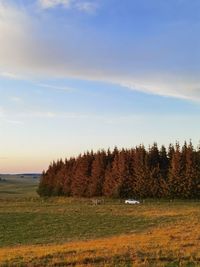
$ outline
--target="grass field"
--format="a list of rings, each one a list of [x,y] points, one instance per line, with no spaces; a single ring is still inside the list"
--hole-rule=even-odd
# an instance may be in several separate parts
[[[0,185],[0,266],[169,266],[200,266],[200,202],[192,201],[147,201],[137,206],[126,205],[119,200],[105,200],[104,204],[94,206],[89,199],[55,198],[43,200],[38,197],[34,192],[37,185],[36,181],[29,180],[28,184],[16,185],[6,189],[6,185]]]
[[[5,198],[13,198],[35,197],[37,196],[36,191],[38,184],[39,180],[39,176],[38,174],[32,175],[24,174],[12,175],[0,174],[0,199]]]

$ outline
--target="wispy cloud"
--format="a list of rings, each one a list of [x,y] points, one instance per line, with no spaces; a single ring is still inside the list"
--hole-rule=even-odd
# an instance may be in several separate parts
[[[184,67],[188,65],[188,61],[185,57],[185,51],[189,54],[186,46],[182,51],[180,48],[180,43],[184,45],[185,32],[187,29],[183,32],[179,29],[182,25],[170,25],[166,27],[165,35],[146,40],[144,36],[140,41],[137,40],[129,45],[121,40],[113,41],[108,36],[104,39],[104,33],[99,32],[98,36],[92,27],[85,28],[78,24],[72,25],[66,27],[67,22],[62,24],[56,22],[52,22],[51,18],[45,16],[45,19],[41,16],[38,23],[36,18],[25,10],[21,10],[4,2],[4,5],[0,3],[0,71],[4,77],[11,78],[16,78],[21,76],[38,78],[53,77],[57,78],[62,77],[67,77],[109,82],[122,85],[132,90],[136,90],[148,93],[185,99],[200,100],[200,79],[197,71],[199,67],[195,62],[196,72],[187,71]],[[88,1],[68,0],[40,0],[40,5],[44,7],[48,8],[60,5],[64,7],[90,11],[95,7],[95,2]],[[68,88],[60,88],[56,86],[42,85],[43,87],[61,90],[68,90]],[[166,40],[173,40],[167,48],[166,46]],[[52,26],[57,30],[52,31]]]
[[[70,7],[71,1],[72,0],[38,0],[38,4],[43,8],[45,9],[52,8],[53,8],[57,6],[62,6],[66,8]]]
[[[43,88],[51,89],[55,90],[68,92],[70,91],[74,91],[74,88],[61,86],[56,86],[48,84],[40,83],[36,84],[36,85]]]
[[[0,72],[0,76],[7,79],[20,80],[24,79],[20,76],[16,74],[8,72],[2,72],[1,74]]]
[[[16,118],[17,116],[17,114],[16,113],[10,114],[2,107],[0,107],[0,122],[2,122],[15,125],[21,125],[25,123],[21,120]]]
[[[64,112],[46,111],[29,111],[25,113],[23,112],[19,112],[15,114],[10,114],[10,116],[12,116],[16,118],[27,119],[31,118],[48,119],[84,119],[89,117],[91,115],[85,114],[76,113],[68,112]]]
[[[92,120],[107,124],[113,124],[124,123],[137,120],[141,121],[142,117],[137,115],[120,116],[110,115],[105,115],[107,116],[88,113],[70,112],[64,112],[48,111],[50,110],[44,111],[36,111],[32,110],[32,111],[29,110],[25,112],[14,112],[16,113],[10,112],[4,111],[4,112],[0,118],[5,122],[11,124],[21,125],[26,124],[27,120],[34,119],[39,119],[43,120],[44,119],[55,120],[59,119],[66,120]]]
[[[13,124],[22,124],[25,122],[21,120],[31,119],[30,118],[35,119],[33,118],[44,119],[86,119],[90,117],[92,115],[88,114],[85,114],[73,112],[59,112],[47,110],[42,111],[34,110],[27,110],[26,112],[22,111],[15,112],[3,109],[4,108],[0,108],[0,119]]]
[[[77,2],[75,5],[76,8],[80,11],[82,11],[88,13],[95,13],[96,9],[97,11],[98,6],[96,2]]]
[[[59,6],[68,9],[76,9],[82,12],[88,13],[92,14],[93,13],[97,10],[98,6],[96,2],[93,0],[93,1],[75,0],[38,0],[38,2],[39,6],[43,9],[51,9]]]

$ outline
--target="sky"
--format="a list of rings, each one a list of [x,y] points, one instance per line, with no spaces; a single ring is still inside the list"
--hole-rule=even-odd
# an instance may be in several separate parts
[[[159,145],[192,140],[194,145],[198,146],[200,142],[200,52],[200,0],[176,0],[54,0],[0,0],[0,173],[40,172],[48,167],[49,163],[54,160],[77,155],[85,151],[111,148],[115,146],[128,148],[141,144],[147,146],[155,141]]]

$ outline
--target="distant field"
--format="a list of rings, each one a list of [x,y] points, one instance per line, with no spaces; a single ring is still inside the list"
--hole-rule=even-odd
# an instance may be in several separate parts
[[[38,174],[32,175],[23,174],[15,175],[10,175],[0,174],[0,199],[3,198],[8,198],[10,197],[14,198],[19,197],[35,197],[37,196],[36,191],[38,184],[39,180],[39,176]]]
[[[8,180],[3,190],[1,181],[0,188],[0,266],[167,266],[200,266],[200,202],[194,201],[153,201],[147,200],[138,206],[126,205],[121,200],[110,200],[106,199],[104,204],[93,206],[90,199],[60,198],[40,199],[34,191],[38,182],[21,176],[18,181],[10,179],[10,188]],[[27,180],[23,185],[23,179]]]

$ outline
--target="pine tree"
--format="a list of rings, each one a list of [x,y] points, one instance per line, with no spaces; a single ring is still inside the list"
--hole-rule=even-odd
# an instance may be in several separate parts
[[[200,199],[200,146],[197,151],[194,154],[193,161],[194,159],[195,173],[195,178],[193,180],[193,187],[192,192],[193,198],[197,198]]]
[[[112,161],[108,162],[107,168],[105,174],[105,179],[103,187],[103,191],[105,196],[112,197],[117,197],[119,196],[118,187],[119,178],[117,173],[119,156],[119,152],[117,148],[115,148],[113,152],[111,157]]]
[[[107,157],[105,151],[99,151],[94,155],[94,159],[92,164],[91,177],[89,187],[89,196],[102,196],[103,194],[103,186],[105,178],[105,172],[107,165]]]
[[[65,160],[65,166],[63,167],[61,175],[62,175],[63,183],[63,194],[66,196],[71,196],[72,194],[71,186],[74,175],[74,171],[75,161],[77,161],[73,158],[68,159],[70,160]]]
[[[165,149],[166,148],[162,147],[162,158],[161,156],[156,143],[154,143],[152,147],[149,149],[148,158],[149,179],[149,183],[150,185],[149,190],[149,196],[151,197],[158,198],[163,197],[167,195],[167,184],[165,175],[165,168],[168,167],[164,165],[165,163]]]
[[[184,198],[190,198],[194,197],[195,193],[194,192],[196,185],[196,181],[198,173],[197,171],[197,167],[195,163],[195,155],[193,147],[191,141],[188,146],[186,142],[185,143],[182,149],[183,160],[184,172],[184,179],[182,183],[182,193]]]
[[[173,155],[172,153],[172,157],[169,170],[169,177],[168,181],[170,193],[170,196],[174,198],[180,198],[184,197],[183,192],[183,182],[184,178],[183,177],[184,175],[182,161],[182,155],[180,149],[180,147],[178,143],[176,143],[175,149]]]
[[[90,154],[88,153],[78,157],[75,167],[74,175],[71,188],[72,188],[72,195],[82,197],[88,197],[89,195],[89,183],[91,175],[91,170],[93,159],[93,154]]]
[[[141,198],[150,196],[149,179],[149,175],[148,162],[147,153],[144,147],[145,146],[140,145],[139,147],[136,147],[134,161],[134,178],[133,191],[136,197]]]
[[[169,161],[171,160],[169,160],[165,146],[161,146],[161,148],[159,152],[159,162],[162,179],[163,178],[166,182],[167,180],[169,168]]]

